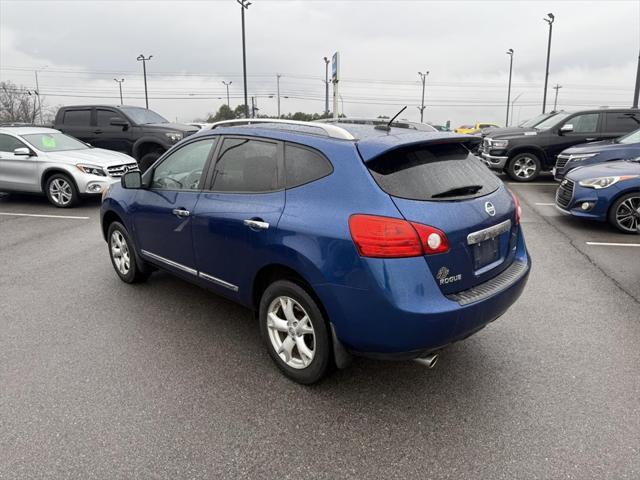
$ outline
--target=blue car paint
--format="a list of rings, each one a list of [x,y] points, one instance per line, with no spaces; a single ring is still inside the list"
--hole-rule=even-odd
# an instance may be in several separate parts
[[[610,208],[618,198],[628,193],[640,192],[640,163],[636,161],[615,161],[611,162],[586,166],[574,169],[565,177],[575,183],[573,197],[567,208],[556,207],[562,212],[577,217],[603,222],[607,221]],[[620,176],[623,175],[637,175],[636,178],[624,180],[606,188],[596,189],[581,186],[579,182],[588,179],[611,176]],[[583,202],[596,202],[594,208],[587,212],[583,211],[580,207]]]
[[[463,306],[444,295],[481,284],[499,274],[515,260],[531,266],[521,227],[515,224],[515,208],[511,195],[503,185],[490,195],[463,201],[420,202],[394,198],[382,191],[366,168],[361,153],[367,161],[398,146],[433,141],[468,141],[468,137],[440,132],[408,134],[404,131],[376,132],[371,136],[355,142],[274,129],[247,126],[204,132],[183,140],[165,155],[184,144],[206,136],[245,135],[301,144],[320,151],[332,162],[333,174],[307,184],[277,192],[253,195],[202,192],[180,198],[181,194],[144,190],[127,190],[116,184],[103,202],[101,218],[115,214],[121,219],[133,238],[137,254],[149,262],[159,264],[141,252],[140,243],[146,238],[169,259],[181,258],[182,264],[237,287],[233,289],[211,282],[164,264],[158,266],[249,307],[255,307],[254,281],[261,270],[276,265],[294,270],[309,284],[325,309],[339,341],[352,351],[364,354],[391,356],[404,353],[414,356],[464,338],[499,317],[517,300],[527,281],[529,270],[512,284],[488,298]],[[441,228],[448,236],[452,253],[420,257],[384,259],[360,257],[351,237],[348,222],[350,216],[357,213],[402,218]],[[469,254],[463,248],[467,234],[501,222],[510,219],[513,227],[500,237],[501,255],[497,263],[474,272]],[[439,286],[435,278],[440,266],[447,266],[453,274],[463,272],[463,279],[459,284]],[[272,226],[267,231],[255,232],[241,223],[247,217],[260,217]],[[189,202],[195,213],[185,221],[168,213],[173,208],[185,207],[180,201]],[[484,213],[485,203],[490,200],[500,213],[494,218]],[[156,221],[162,211],[167,217],[164,223]]]
[[[618,143],[614,140],[606,140],[604,141],[592,142],[572,147],[561,152],[561,155],[571,155],[596,154],[595,156],[581,160],[569,160],[563,168],[557,170],[555,176],[556,180],[561,180],[571,171],[575,168],[613,161],[629,159],[640,157],[640,143],[629,143],[631,144]]]

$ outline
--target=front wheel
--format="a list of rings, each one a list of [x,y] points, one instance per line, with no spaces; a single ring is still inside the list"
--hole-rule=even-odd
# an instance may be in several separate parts
[[[139,163],[139,168],[142,173],[146,172],[156,161],[162,155],[161,151],[156,150],[151,152],[147,153],[140,158]]]
[[[619,230],[625,233],[640,233],[640,192],[632,192],[621,197],[614,203],[609,212],[608,219],[611,224]]]
[[[45,187],[47,198],[53,205],[59,208],[71,208],[79,202],[79,194],[73,181],[65,174],[56,173],[47,179]]]
[[[122,281],[126,283],[136,283],[145,281],[149,277],[150,269],[143,264],[137,261],[133,248],[133,244],[125,227],[119,222],[113,222],[109,227],[107,236],[110,258],[115,271]]]
[[[332,356],[331,343],[325,319],[313,298],[297,284],[284,280],[273,282],[265,291],[260,301],[259,314],[261,333],[271,357],[284,374],[300,384],[311,384],[320,380],[328,371],[331,365]]]
[[[541,170],[541,162],[537,155],[527,152],[515,155],[510,161],[507,168],[507,172],[510,178],[519,182],[527,182],[532,181],[537,178]]]

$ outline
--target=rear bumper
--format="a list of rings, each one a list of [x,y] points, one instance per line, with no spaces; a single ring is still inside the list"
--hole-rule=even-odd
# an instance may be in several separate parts
[[[499,282],[501,276],[509,276],[510,267],[493,279],[466,292],[456,294],[467,299],[443,295],[429,271],[425,268],[423,259],[398,259],[385,265],[383,275],[378,280],[378,284],[367,290],[327,284],[315,287],[336,329],[336,335],[346,348],[355,354],[377,358],[400,359],[415,358],[467,337],[501,316],[520,296],[526,284],[531,266],[522,235],[519,235],[516,260],[520,269],[518,274]]]

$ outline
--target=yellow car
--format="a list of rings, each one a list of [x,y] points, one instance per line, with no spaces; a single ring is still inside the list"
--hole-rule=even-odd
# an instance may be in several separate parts
[[[499,125],[490,123],[477,123],[474,125],[464,125],[454,130],[455,133],[466,134],[475,134],[486,128],[500,128]]]

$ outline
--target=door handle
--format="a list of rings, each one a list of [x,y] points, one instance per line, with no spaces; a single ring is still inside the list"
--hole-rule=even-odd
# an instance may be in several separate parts
[[[94,130],[93,133],[95,134],[99,134],[103,133],[103,131],[98,129],[99,130]]]
[[[259,230],[265,230],[269,228],[269,223],[263,221],[258,219],[245,219],[243,223],[247,226],[252,229]]]
[[[179,208],[175,208],[177,209],[173,209],[172,213],[177,216],[180,217],[188,217],[190,216],[190,212],[188,210]]]

